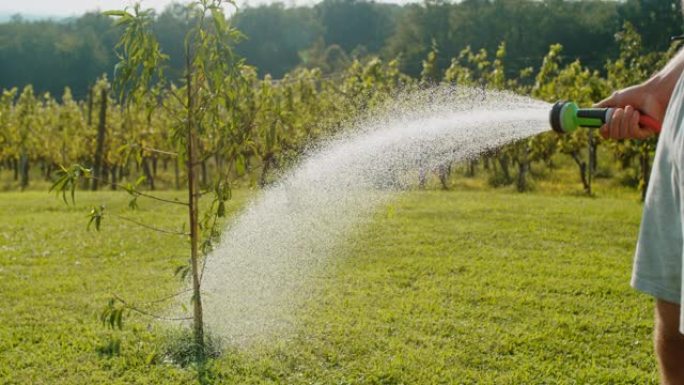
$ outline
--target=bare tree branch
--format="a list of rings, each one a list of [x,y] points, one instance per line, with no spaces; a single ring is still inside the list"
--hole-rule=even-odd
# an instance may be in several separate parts
[[[164,302],[170,299],[177,297],[186,293],[190,292],[192,289],[188,288],[179,292],[169,295],[147,302],[146,305],[149,305]]]
[[[148,225],[130,218],[122,216],[115,214],[109,214],[109,215],[122,220],[127,221],[148,229],[159,232],[168,234],[177,235],[189,236],[190,234],[185,232],[170,230],[163,229]]]
[[[162,154],[177,157],[178,155],[178,153],[166,151],[148,147],[142,147],[142,149],[148,151]]]
[[[120,302],[124,307],[128,309],[138,313],[155,319],[169,321],[182,321],[191,320],[191,317],[166,317],[155,314],[129,303],[120,297],[116,294],[112,294],[113,298]]]
[[[163,198],[158,197],[150,194],[145,193],[133,188],[133,189],[128,186],[123,185],[116,183],[110,183],[112,185],[125,190],[137,196],[140,196],[151,199],[167,203],[176,204],[186,206],[190,205],[186,202],[175,200],[171,200]],[[97,179],[105,183],[109,182],[100,178],[96,178],[92,176],[86,177],[88,178]]]

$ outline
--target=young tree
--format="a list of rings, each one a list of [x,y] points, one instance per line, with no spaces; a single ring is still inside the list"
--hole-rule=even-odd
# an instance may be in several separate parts
[[[205,344],[201,289],[202,265],[206,256],[212,249],[219,236],[217,219],[225,215],[225,203],[230,197],[229,172],[228,168],[206,185],[213,198],[208,210],[201,216],[199,202],[201,194],[199,181],[200,165],[211,155],[223,156],[233,171],[245,166],[241,148],[246,145],[248,134],[241,122],[240,110],[237,106],[246,85],[243,79],[244,63],[233,55],[232,45],[241,35],[227,23],[223,8],[226,2],[219,0],[200,0],[190,4],[188,13],[194,24],[185,39],[185,71],[181,87],[172,86],[164,76],[163,67],[167,58],[151,31],[154,15],[152,10],[142,10],[139,5],[120,11],[110,11],[105,14],[118,18],[117,24],[124,28],[118,47],[120,61],[117,65],[114,87],[123,103],[124,120],[136,119],[138,113],[145,111],[149,123],[154,112],[161,109],[172,118],[170,141],[177,151],[173,153],[153,148],[143,148],[137,140],[125,146],[129,152],[134,153],[139,164],[144,159],[143,152],[177,156],[182,162],[187,179],[188,201],[166,200],[138,190],[138,184],[121,185],[131,196],[131,208],[136,207],[138,198],[143,197],[187,207],[189,233],[170,232],[189,236],[189,264],[178,269],[182,276],[191,276],[193,334],[197,362],[203,362],[205,355]],[[64,169],[52,188],[65,196],[70,190],[73,198],[78,178],[85,177],[95,178],[90,171],[79,165]],[[113,325],[121,325],[121,316],[126,311],[141,311],[122,299],[114,297],[102,317]],[[105,212],[103,206],[91,210],[91,222],[99,230]],[[152,226],[141,224],[145,227],[156,229]]]

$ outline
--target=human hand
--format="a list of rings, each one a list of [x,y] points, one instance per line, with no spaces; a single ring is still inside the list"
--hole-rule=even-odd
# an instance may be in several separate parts
[[[642,114],[645,114],[660,122],[663,120],[667,103],[665,98],[661,97],[656,90],[647,83],[644,83],[614,92],[611,96],[595,105],[598,107],[612,107],[614,110],[609,123],[601,127],[600,132],[604,138],[619,139],[646,139],[654,134],[653,130],[639,124],[639,120]]]

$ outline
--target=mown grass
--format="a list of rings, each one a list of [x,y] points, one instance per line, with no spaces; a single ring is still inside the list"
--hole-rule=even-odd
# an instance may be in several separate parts
[[[631,260],[641,209],[635,194],[590,198],[542,192],[527,194],[472,188],[455,191],[407,192],[353,237],[327,272],[313,281],[318,296],[308,304],[292,337],[243,350],[228,348],[223,356],[209,366],[209,379],[215,383],[376,384],[452,383],[463,384],[641,384],[657,382],[651,344],[652,300],[628,288]],[[107,200],[110,210],[126,207],[125,195],[114,193],[83,193],[76,207],[68,207],[45,192],[0,193],[0,383],[18,384],[133,383],[184,384],[196,378],[194,372],[165,362],[161,346],[167,326],[139,316],[128,317],[122,332],[108,330],[99,323],[97,315],[113,292],[142,304],[182,287],[172,270],[186,259],[183,238],[153,233],[114,219],[104,224],[104,232],[85,231],[87,206]],[[140,212],[128,214],[161,227],[178,228],[185,218],[182,208],[145,201]],[[107,345],[118,338],[122,343],[119,354],[107,354]]]

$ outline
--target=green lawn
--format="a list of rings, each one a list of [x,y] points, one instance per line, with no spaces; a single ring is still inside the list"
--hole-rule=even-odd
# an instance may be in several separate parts
[[[293,338],[262,344],[245,351],[228,348],[224,356],[210,366],[210,376],[218,383],[375,384],[590,384],[657,383],[651,344],[652,300],[628,288],[631,260],[641,209],[634,193],[605,199],[462,189],[448,192],[408,192],[352,239],[325,275],[316,278],[317,296],[306,308]],[[192,370],[178,368],[162,359],[160,343],[166,326],[135,315],[126,320],[123,332],[109,331],[96,318],[112,292],[141,303],[175,291],[182,285],[173,275],[174,268],[185,260],[185,239],[150,232],[114,219],[104,222],[104,232],[85,231],[87,206],[106,200],[110,210],[126,207],[126,196],[113,193],[83,193],[77,207],[68,207],[45,192],[0,193],[0,383],[64,384],[123,383],[185,384],[195,377]],[[182,209],[144,201],[141,212],[129,215],[164,228],[178,228],[186,216]],[[118,356],[101,353],[111,339],[121,339],[121,352]]]

